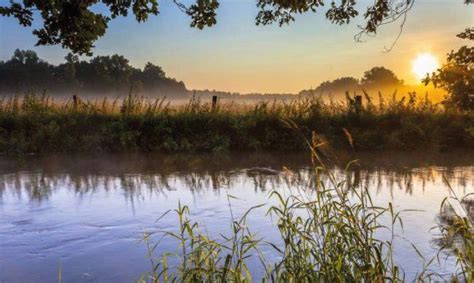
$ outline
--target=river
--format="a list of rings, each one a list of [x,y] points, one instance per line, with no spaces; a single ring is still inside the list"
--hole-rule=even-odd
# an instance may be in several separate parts
[[[176,208],[179,202],[190,207],[190,217],[203,225],[205,232],[215,238],[229,230],[231,210],[237,217],[254,205],[275,203],[268,196],[273,189],[288,195],[294,190],[302,190],[310,196],[312,190],[303,187],[303,181],[310,178],[310,159],[307,154],[236,153],[232,154],[203,154],[151,155],[141,154],[93,156],[67,156],[25,157],[21,159],[0,158],[0,282],[56,282],[60,272],[64,282],[132,282],[151,268],[144,243],[140,241],[144,234],[158,229],[177,229],[177,217],[172,213],[156,222],[157,218],[165,212]],[[386,206],[391,201],[397,210],[410,210],[402,214],[405,229],[396,231],[408,240],[399,240],[395,247],[395,260],[403,269],[408,279],[413,279],[422,266],[422,261],[412,247],[412,242],[427,259],[435,256],[439,248],[436,241],[439,230],[435,228],[439,219],[440,205],[444,198],[452,194],[446,185],[447,180],[456,194],[461,196],[474,192],[474,153],[468,152],[426,154],[421,153],[378,152],[374,153],[348,154],[330,166],[332,172],[339,178],[351,183],[369,188],[375,203]],[[252,212],[247,219],[249,228],[267,240],[279,242],[275,220],[265,215],[268,205]],[[454,271],[454,259],[449,257],[449,252],[443,252],[439,263],[435,262],[429,269],[447,276]],[[162,241],[156,252],[176,251],[176,242]],[[346,171],[342,164],[357,158],[359,162]],[[262,272],[257,262],[251,266],[256,279]],[[270,247],[263,247],[264,254],[271,260],[275,256]],[[383,231],[379,237],[389,237]],[[289,183],[288,169],[292,172]],[[233,197],[229,206],[229,195]]]

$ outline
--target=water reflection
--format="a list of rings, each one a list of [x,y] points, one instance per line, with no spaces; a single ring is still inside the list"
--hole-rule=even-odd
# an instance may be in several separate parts
[[[471,266],[472,268],[474,257],[473,243],[474,231],[474,193],[463,196],[453,196],[446,199],[442,204],[437,219],[440,230],[440,233],[434,237],[433,242],[440,247],[440,251],[444,251],[444,253],[453,255],[465,264],[465,266]]]
[[[48,282],[56,280],[59,262],[63,268],[65,282],[95,281],[100,282],[132,282],[148,268],[144,247],[136,243],[143,231],[156,228],[173,229],[176,225],[176,219],[172,217],[155,224],[155,219],[165,211],[176,208],[178,201],[191,207],[193,220],[203,223],[210,233],[218,234],[229,228],[229,211],[226,197],[228,193],[239,198],[232,206],[236,215],[252,206],[268,202],[269,192],[274,189],[279,191],[298,190],[311,192],[314,180],[309,157],[305,154],[267,154],[243,153],[223,155],[121,155],[94,157],[51,156],[43,158],[27,158],[23,160],[0,159],[0,282]],[[458,196],[474,192],[474,173],[473,154],[464,152],[434,155],[421,155],[384,152],[375,154],[347,155],[340,157],[340,164],[332,164],[331,169],[339,180],[346,180],[346,186],[352,185],[369,187],[377,204],[385,205],[390,201],[399,209],[422,209],[424,212],[412,212],[404,215],[404,237],[411,239],[427,257],[435,255],[439,246],[432,241],[438,232],[431,230],[436,224],[441,202],[450,193],[443,181],[448,179]],[[257,233],[274,240],[276,229],[263,210],[252,215],[248,225]],[[401,252],[396,256],[407,270],[407,277],[412,278],[419,269],[419,260],[409,245],[400,242]],[[351,159],[360,159],[359,163],[346,172],[343,165]],[[443,264],[435,270],[449,274],[453,263]],[[165,243],[160,251],[174,249],[175,245]]]
[[[314,187],[314,177],[307,156],[302,154],[285,155],[251,154],[243,157],[228,155],[179,155],[148,157],[142,155],[118,156],[86,159],[82,158],[56,157],[23,161],[1,161],[0,166],[0,199],[8,189],[19,199],[26,198],[32,201],[46,201],[58,190],[67,189],[73,191],[79,197],[99,191],[121,190],[126,199],[140,198],[145,194],[165,195],[170,191],[176,191],[175,183],[178,179],[191,194],[212,190],[218,190],[232,188],[243,178],[252,183],[255,191],[264,192],[271,188],[286,186],[306,188]],[[427,166],[426,162],[412,163],[410,168],[402,159],[383,164],[380,160],[374,161],[377,166],[369,167],[370,158],[364,157],[369,161],[354,163],[347,172],[334,165],[331,169],[338,178],[346,180],[346,186],[361,186],[370,188],[377,193],[392,194],[395,189],[411,195],[415,189],[424,192],[427,184],[448,180],[454,187],[468,189],[474,186],[474,167],[467,165],[470,160],[458,160],[457,166],[440,166],[435,163]]]

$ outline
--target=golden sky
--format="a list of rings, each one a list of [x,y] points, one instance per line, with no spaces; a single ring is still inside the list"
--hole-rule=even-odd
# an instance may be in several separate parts
[[[161,14],[140,25],[131,17],[118,19],[112,22],[105,36],[97,42],[94,53],[98,55],[123,54],[135,67],[143,67],[148,60],[162,66],[168,75],[185,82],[189,89],[211,89],[242,92],[295,92],[317,86],[323,81],[343,76],[361,77],[365,71],[374,66],[384,66],[391,69],[402,79],[411,84],[417,82],[411,63],[419,53],[431,53],[442,62],[447,52],[467,43],[454,36],[474,23],[474,5],[464,5],[462,0],[417,0],[409,14],[401,37],[391,52],[383,52],[385,47],[390,46],[398,35],[399,23],[395,23],[380,30],[375,38],[366,38],[367,42],[357,44],[352,37],[358,32],[357,25],[363,21],[360,17],[347,26],[331,25],[324,17],[324,8],[314,14],[309,13],[297,17],[295,22],[281,28],[277,26],[255,26],[254,20],[257,10],[253,0],[221,0],[217,26],[200,31],[189,27],[189,18],[180,12],[168,1],[161,2]],[[0,60],[8,59],[16,48],[36,50],[40,57],[54,63],[62,62],[67,51],[57,47],[34,47],[35,39],[31,34],[31,30],[18,26],[13,19],[0,18]],[[361,1],[361,8],[373,1]]]

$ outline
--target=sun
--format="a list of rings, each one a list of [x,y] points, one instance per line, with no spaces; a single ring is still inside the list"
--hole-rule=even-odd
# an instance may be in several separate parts
[[[435,71],[439,68],[439,64],[437,58],[433,55],[429,53],[421,53],[417,55],[417,57],[413,60],[412,65],[412,71],[419,81],[420,81],[426,77],[426,75],[431,73]]]

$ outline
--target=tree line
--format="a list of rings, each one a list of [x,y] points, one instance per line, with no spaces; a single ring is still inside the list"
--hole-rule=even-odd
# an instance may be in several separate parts
[[[318,85],[316,88],[307,90],[302,90],[299,95],[318,94],[338,94],[346,92],[359,91],[364,89],[367,90],[376,90],[374,91],[384,90],[389,88],[395,90],[404,86],[404,81],[398,78],[394,72],[384,67],[374,67],[364,73],[363,77],[360,80],[351,76],[338,78],[331,81],[325,81]]]
[[[212,90],[196,90],[188,91],[184,83],[173,78],[168,77],[162,68],[149,62],[142,69],[131,66],[128,59],[121,55],[116,54],[109,56],[96,56],[87,61],[80,60],[78,56],[70,53],[65,56],[65,62],[58,65],[53,65],[39,58],[35,51],[17,49],[9,60],[0,62],[0,94],[8,94],[23,93],[27,91],[41,92],[45,90],[54,94],[93,94],[121,96],[130,92],[151,96],[165,96],[171,98],[183,98],[187,99],[193,94],[198,97],[207,98],[214,96],[230,99],[260,99],[294,98],[293,94],[264,94],[254,93],[243,95],[233,92],[227,92]],[[463,46],[458,50],[448,54],[447,63],[434,73],[427,76],[424,82],[446,91],[447,95],[444,101],[445,105],[466,110],[474,110],[474,71],[472,62],[474,61],[474,47]],[[328,81],[324,81],[315,88],[300,91],[299,95],[341,94],[347,92],[367,91],[407,90],[407,86],[398,78],[394,72],[384,67],[378,66],[366,71],[360,80],[350,76]],[[469,28],[457,36],[469,40],[474,40],[474,30]]]
[[[29,91],[41,91],[46,90],[52,93],[69,93],[73,92],[82,94],[93,93],[119,93],[128,92],[131,87],[134,92],[172,96],[183,96],[187,94],[186,86],[183,82],[167,76],[161,67],[148,62],[142,69],[131,66],[128,59],[121,55],[101,56],[94,57],[89,60],[79,60],[79,57],[70,53],[65,58],[65,62],[58,65],[53,65],[39,58],[33,50],[21,50],[17,49],[9,60],[0,62],[0,93],[7,94]]]
[[[65,56],[65,62],[58,65],[53,65],[38,57],[37,53],[31,50],[21,50],[17,49],[9,60],[0,62],[0,93],[6,94],[21,93],[28,91],[42,92],[44,90],[54,94],[63,93],[67,94],[78,93],[82,95],[93,94],[112,94],[117,95],[127,93],[131,90],[136,93],[154,96],[158,95],[172,98],[181,97],[187,97],[191,94],[204,98],[215,95],[223,98],[234,99],[245,97],[246,99],[272,98],[295,97],[291,94],[266,94],[254,93],[243,95],[239,93],[210,90],[196,90],[188,91],[184,83],[173,78],[169,78],[161,67],[148,62],[143,69],[133,67],[124,56],[116,54],[108,56],[96,56],[88,60],[79,60],[78,56],[70,53]],[[375,67],[365,73],[360,81],[352,77],[345,77],[330,81],[323,82],[315,90],[304,90],[299,93],[304,94],[311,91],[318,94],[327,93],[334,93],[372,88],[397,87],[403,85],[403,81],[399,79],[392,71],[383,67]]]

